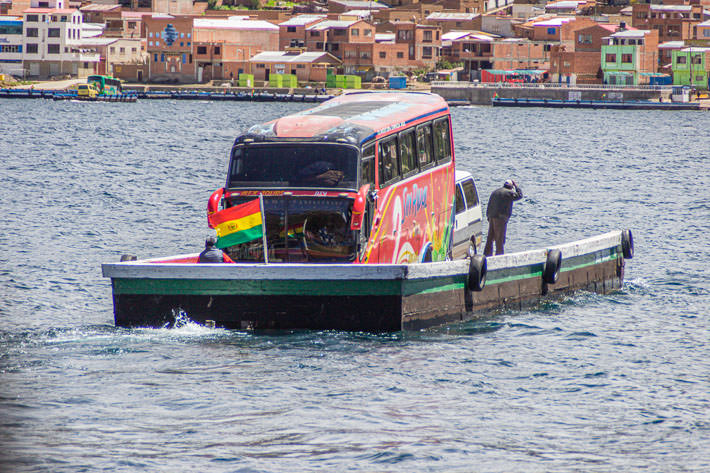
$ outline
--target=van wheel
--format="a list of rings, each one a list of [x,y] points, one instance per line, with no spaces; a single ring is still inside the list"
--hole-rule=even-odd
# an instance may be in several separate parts
[[[624,259],[629,259],[633,258],[634,250],[633,236],[631,230],[626,229],[622,231],[621,239],[622,251]]]
[[[487,260],[485,256],[481,255],[475,255],[470,258],[467,286],[469,290],[479,292],[485,287],[487,272]]]
[[[544,282],[548,284],[552,284],[556,283],[558,279],[562,261],[562,254],[560,250],[556,249],[548,250],[547,258],[544,266],[543,273],[542,277]]]

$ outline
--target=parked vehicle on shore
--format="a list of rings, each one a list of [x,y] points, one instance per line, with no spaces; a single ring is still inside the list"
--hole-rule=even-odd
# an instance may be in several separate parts
[[[99,94],[97,87],[92,83],[88,83],[86,84],[79,84],[77,88],[77,96],[85,98],[96,98]]]

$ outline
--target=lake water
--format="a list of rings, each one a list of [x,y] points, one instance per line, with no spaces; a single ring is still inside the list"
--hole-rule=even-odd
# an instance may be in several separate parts
[[[627,263],[625,290],[609,296],[581,293],[524,311],[503,311],[486,320],[417,332],[378,334],[331,332],[253,333],[206,328],[188,322],[176,329],[123,329],[113,327],[110,281],[102,278],[99,264],[117,260],[125,253],[148,257],[200,251],[208,233],[204,209],[211,191],[223,185],[229,149],[235,136],[250,125],[307,107],[303,104],[226,103],[150,101],[127,104],[0,100],[0,147],[2,159],[0,203],[0,471],[199,471],[224,472],[341,471],[431,472],[506,471],[710,471],[710,269],[710,113],[697,112],[524,109],[479,107],[453,108],[458,166],[475,174],[482,201],[507,178],[515,178],[527,196],[515,205],[506,250],[513,251],[565,242],[620,228],[633,230],[637,255]]]

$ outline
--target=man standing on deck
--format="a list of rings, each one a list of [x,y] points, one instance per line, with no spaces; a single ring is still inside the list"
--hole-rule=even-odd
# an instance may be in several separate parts
[[[493,244],[495,241],[496,251],[496,255],[500,255],[504,254],[504,246],[506,235],[508,221],[512,213],[513,202],[519,200],[523,197],[522,191],[513,180],[507,180],[502,187],[495,190],[491,195],[488,203],[486,215],[489,223],[488,228],[488,233],[484,253],[485,257],[493,255]]]

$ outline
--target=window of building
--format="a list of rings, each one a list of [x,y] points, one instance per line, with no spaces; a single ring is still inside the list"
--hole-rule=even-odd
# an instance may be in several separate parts
[[[309,34],[309,36],[314,37],[320,37],[320,31],[310,31]]]
[[[61,16],[60,21],[61,22],[66,22],[68,21],[68,17],[66,16]]]
[[[148,36],[152,38],[153,37],[153,33],[151,31],[150,33],[149,31]]]
[[[207,49],[206,46],[197,46],[197,53],[198,55],[202,55],[207,53]]]
[[[370,59],[371,57],[371,56],[370,52],[366,51],[364,51],[360,53],[360,58],[363,59]]]
[[[187,63],[187,54],[183,53],[182,56],[182,63],[185,64]]]
[[[120,47],[119,52],[120,55],[124,55],[125,53],[125,47]]]
[[[187,38],[190,39],[191,37],[191,33],[187,33]]]
[[[109,49],[110,53],[113,54],[115,53],[115,47],[111,46]]]
[[[331,46],[331,51],[338,51],[339,49],[339,44],[337,43],[332,43]]]
[[[701,55],[697,54],[696,54],[692,56],[692,60],[691,63],[694,64],[702,64],[702,59]]]
[[[402,52],[397,52],[397,58],[401,59],[404,58],[404,53]]]
[[[425,58],[432,58],[432,48],[430,47],[423,47],[422,50],[422,57]]]
[[[305,65],[303,64],[297,64],[296,67],[298,69],[304,69],[305,67]]]
[[[287,26],[287,32],[292,33],[296,32],[296,27],[294,26]]]
[[[432,40],[433,34],[431,30],[427,30],[423,32],[423,41],[428,42],[432,42]]]
[[[161,62],[165,62],[165,54],[161,54]]]
[[[47,50],[48,54],[59,54],[60,52],[60,45],[58,44],[49,44]]]
[[[257,66],[255,66],[259,69],[263,69],[265,68],[265,64],[257,64]]]
[[[215,48],[214,46],[214,54],[217,55],[221,54],[221,48],[220,46],[216,46]]]
[[[379,58],[384,59],[386,58],[386,52],[379,52]]]
[[[355,37],[358,37],[359,35],[359,29],[355,29],[355,28],[351,30],[351,35]]]
[[[607,52],[605,59],[605,60],[607,63],[611,63],[616,62],[616,54],[608,53]]]
[[[29,44],[29,42],[26,46],[26,52],[31,54],[34,53],[38,53],[38,45],[36,44]]]
[[[158,62],[158,54],[156,54],[158,53],[154,54],[154,62]]]
[[[710,28],[707,28],[703,30],[703,37],[710,37]]]
[[[130,29],[135,29],[136,27],[136,22],[128,22],[127,24],[127,28]]]
[[[556,33],[556,28],[552,27],[551,28],[547,28],[547,34],[550,35],[555,35]]]
[[[153,42],[152,41],[148,41],[148,46],[152,46],[151,47],[153,46]]]
[[[364,37],[371,37],[372,35],[372,30],[370,29],[364,29],[363,32]]]
[[[333,31],[333,35],[336,36],[345,36],[346,34],[346,30],[344,29],[334,29]]]
[[[621,62],[624,63],[629,64],[633,62],[633,55],[631,54],[622,54],[621,57]]]
[[[316,49],[321,50],[323,49],[323,42],[317,42],[316,45]]]
[[[687,58],[684,56],[678,56],[676,60],[676,64],[686,64],[687,62]]]
[[[26,37],[38,37],[38,28],[27,28],[25,34]]]
[[[27,15],[26,17],[26,21],[29,22],[38,22],[38,15]]]

